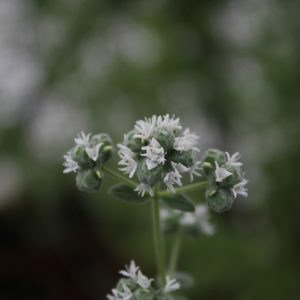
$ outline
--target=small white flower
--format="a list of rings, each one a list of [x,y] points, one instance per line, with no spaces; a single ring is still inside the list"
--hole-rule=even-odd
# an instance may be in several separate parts
[[[197,145],[200,138],[200,137],[190,131],[191,130],[187,128],[183,133],[183,136],[175,138],[174,144],[173,146],[175,150],[180,151],[187,151],[192,150],[197,152],[201,151],[195,146]]]
[[[77,145],[81,145],[88,146],[90,145],[90,139],[91,133],[87,134],[87,135],[82,131],[74,140]]]
[[[87,154],[92,160],[97,161],[97,160],[99,156],[99,151],[103,144],[104,143],[100,143],[94,146],[92,145],[86,146],[86,149],[85,150]]]
[[[141,154],[142,156],[146,157],[146,162],[148,170],[154,169],[156,167],[160,164],[164,164],[165,162],[165,156],[164,149],[155,138],[152,138],[148,146],[141,147],[143,148],[141,149],[145,151],[145,153]]]
[[[248,191],[245,187],[245,186],[248,182],[249,181],[245,179],[244,178],[241,182],[233,186],[233,188],[231,190],[234,196],[235,199],[239,193],[241,195],[243,196],[246,197],[248,196]]]
[[[166,284],[163,290],[165,294],[166,293],[170,293],[175,291],[179,289],[180,289],[180,284],[175,278],[171,279],[168,275],[166,278]]]
[[[139,284],[142,288],[146,289],[150,287],[151,283],[154,280],[152,279],[148,279],[145,275],[144,276],[140,270],[139,269],[137,276],[137,281],[136,279],[137,284]]]
[[[164,182],[166,185],[169,191],[173,192],[171,193],[176,193],[176,189],[174,187],[175,184],[179,186],[182,186],[182,184],[181,180],[182,176],[178,171],[177,169],[173,169],[175,170],[170,172],[164,177]]]
[[[201,161],[196,161],[192,167],[191,166],[189,171],[190,175],[190,181],[192,182],[194,179],[194,175],[200,177],[201,175],[202,174],[198,172],[201,170],[200,164],[201,166]]]
[[[119,273],[124,276],[127,277],[128,277],[135,281],[137,280],[137,273],[139,269],[138,265],[137,267],[134,261],[132,260],[128,268],[127,264],[125,267],[125,270],[121,270]]]
[[[135,154],[133,153],[131,149],[124,145],[120,144],[118,144],[118,146],[120,149],[118,153],[121,159],[118,164],[125,167],[120,168],[119,170],[123,171],[125,174],[129,174],[129,176],[131,179],[134,175],[136,171],[137,167],[137,161],[133,158],[135,158]]]
[[[172,166],[174,170],[176,170],[180,173],[186,173],[190,171],[190,168],[183,165],[184,164],[178,163],[174,163],[176,162],[171,161]]]
[[[238,159],[240,159],[240,155],[239,152],[234,153],[231,157],[228,152],[225,152],[226,158],[226,162],[228,166],[237,167],[239,167],[243,165],[241,162],[237,162]]]
[[[132,297],[133,296],[131,290],[125,285],[127,284],[123,284],[122,286],[123,288],[123,292],[116,290],[118,289],[113,289],[112,292],[113,295],[107,295],[107,300],[130,300]]]
[[[182,128],[181,123],[180,125],[180,120],[179,118],[175,118],[175,116],[170,117],[169,114],[164,115],[166,116],[158,116],[157,123],[157,127],[160,128],[166,128],[170,130],[181,130]]]
[[[79,166],[77,162],[72,159],[69,152],[65,155],[64,154],[65,163],[64,161],[63,165],[65,168],[63,172],[65,174],[72,172],[76,172],[79,168]]]
[[[158,116],[154,115],[150,118],[145,118],[145,120],[140,120],[136,122],[135,127],[135,133],[134,138],[138,138],[142,139],[147,140],[152,136],[155,130],[157,122],[157,117]]]
[[[219,166],[217,161],[215,161],[216,170],[215,168],[216,183],[217,182],[221,182],[228,177],[232,175],[232,173],[228,171],[223,167],[221,167]]]
[[[151,186],[147,184],[143,183],[139,184],[136,188],[135,191],[137,191],[139,195],[141,195],[143,198],[146,192],[150,194],[151,198],[152,197],[154,196],[154,192]]]

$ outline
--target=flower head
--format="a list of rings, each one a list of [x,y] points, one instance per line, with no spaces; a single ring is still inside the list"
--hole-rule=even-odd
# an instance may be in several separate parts
[[[181,186],[183,174],[188,173],[192,182],[195,176],[200,176],[200,162],[196,158],[196,152],[200,152],[197,146],[199,137],[188,129],[183,130],[180,119],[168,114],[163,116],[159,116],[153,115],[152,117],[137,121],[132,131],[125,135],[123,143],[117,146],[120,148],[119,155],[121,159],[119,163],[122,167],[121,170],[132,178],[136,173],[140,183],[135,190],[142,196],[148,193],[153,196],[153,186],[160,182],[164,183],[170,191],[176,192],[175,186]]]

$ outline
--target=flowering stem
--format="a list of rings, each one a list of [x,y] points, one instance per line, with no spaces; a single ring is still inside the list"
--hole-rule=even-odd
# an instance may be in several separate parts
[[[133,187],[136,187],[138,184],[124,176],[115,172],[108,168],[104,166],[104,167],[101,169],[105,172],[116,179],[120,180],[129,185]]]
[[[152,199],[152,214],[153,230],[155,249],[157,267],[159,274],[161,278],[162,285],[165,286],[166,282],[165,261],[164,256],[164,252],[160,222],[160,216],[159,199],[157,190],[156,188],[154,196]]]
[[[189,192],[200,189],[205,188],[207,185],[207,181],[202,181],[200,182],[184,186],[176,189],[176,193]],[[159,196],[167,196],[172,195],[172,193],[168,191],[163,191],[159,193]]]
[[[172,249],[169,265],[169,272],[168,272],[170,277],[173,278],[176,270],[179,254],[181,245],[182,237],[181,233],[179,232],[175,238]]]

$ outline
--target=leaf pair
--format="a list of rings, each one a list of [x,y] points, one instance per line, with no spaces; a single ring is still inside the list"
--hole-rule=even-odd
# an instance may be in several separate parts
[[[134,188],[128,185],[124,184],[117,184],[110,189],[110,193],[116,197],[129,203],[134,204],[143,204],[147,202],[149,198],[147,197],[141,198],[134,189]],[[183,194],[171,194],[169,195],[160,196],[163,203],[170,208],[182,211],[189,212],[195,212],[195,207],[194,203],[190,198]]]

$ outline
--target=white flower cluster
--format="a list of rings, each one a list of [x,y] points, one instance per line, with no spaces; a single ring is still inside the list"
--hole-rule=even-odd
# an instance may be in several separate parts
[[[222,182],[228,177],[234,175],[233,173],[228,170],[228,169],[233,168],[240,168],[243,164],[237,161],[240,159],[240,154],[237,152],[232,155],[232,156],[227,152],[225,152],[226,157],[226,161],[224,165],[220,166],[219,165],[217,161],[215,161],[215,172],[216,182]],[[241,195],[245,197],[249,196],[248,195],[248,191],[245,187],[248,182],[249,181],[244,178],[242,178],[242,180],[234,185],[231,189],[233,195],[235,199],[239,193]]]
[[[210,236],[215,233],[215,228],[210,221],[209,209],[206,205],[198,204],[195,209],[195,213],[182,212],[174,210],[168,209],[162,209],[160,214],[162,222],[164,228],[168,230],[173,230],[173,228],[169,228],[169,226],[179,226],[185,231],[190,233],[192,229],[193,234],[199,232],[205,235]],[[173,223],[175,219],[177,222]]]
[[[91,140],[91,133],[87,134],[87,135],[83,132],[82,132],[74,139],[76,146],[83,146],[85,152],[89,158],[96,162],[99,156],[99,153],[100,149],[103,145],[103,143],[92,143]],[[75,160],[74,159],[72,155],[72,150],[68,151],[66,155],[64,155],[65,163],[64,161],[63,165],[65,168],[63,172],[63,173],[78,172],[76,171],[80,169],[79,163]]]
[[[201,162],[196,159],[196,152],[200,151],[197,147],[199,137],[188,129],[183,130],[179,118],[171,117],[168,114],[164,116],[154,116],[137,121],[132,131],[125,135],[123,143],[118,145],[119,149],[120,162],[121,170],[131,178],[136,174],[141,184],[135,189],[142,197],[147,193],[153,196],[153,186],[160,181],[165,183],[169,191],[176,193],[175,186],[182,186],[182,173],[188,173],[192,182],[195,176],[200,176],[200,166]]]
[[[122,283],[112,290],[112,294],[107,296],[107,300],[129,300],[135,298],[140,289],[143,291],[147,291],[148,294],[168,294],[173,292],[179,289],[180,285],[176,279],[172,279],[167,276],[166,279],[166,283],[164,287],[160,289],[156,290],[151,286],[154,279],[149,279],[141,272],[140,268],[136,264],[132,260],[129,266],[125,266],[125,270],[121,270],[119,273],[130,280],[129,284],[124,281],[119,281]]]

